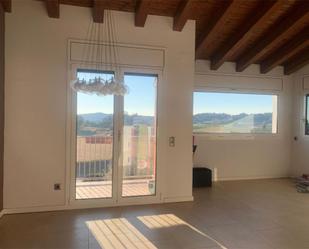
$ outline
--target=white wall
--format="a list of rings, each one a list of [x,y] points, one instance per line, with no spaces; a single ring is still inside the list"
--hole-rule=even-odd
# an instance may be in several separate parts
[[[58,191],[53,191],[53,183],[59,182],[66,187],[66,141],[67,67],[67,42],[69,38],[84,39],[91,16],[91,9],[85,8],[61,5],[60,19],[52,19],[47,17],[44,3],[36,1],[13,1],[13,12],[6,15],[6,59],[5,148],[4,173],[4,208],[9,209],[32,207],[39,207],[64,206],[67,198],[65,189]],[[164,201],[187,199],[192,198],[192,154],[191,150],[192,132],[192,93],[194,77],[194,64],[195,26],[193,21],[188,22],[182,33],[172,31],[172,18],[152,16],[148,16],[145,28],[138,28],[134,26],[134,14],[116,12],[116,24],[118,31],[119,42],[123,43],[162,47],[166,48],[165,69],[162,82],[159,87],[159,127],[158,166],[162,171],[161,186],[162,196]],[[176,136],[176,148],[168,147],[168,136]]]
[[[259,73],[259,68],[256,64],[251,66],[241,73],[235,73],[235,63],[226,63],[217,71],[213,71],[209,70],[209,62],[205,61],[197,61],[196,66],[196,72],[195,89],[210,85],[217,87],[223,90],[237,89],[246,92],[256,91],[259,92],[265,92],[279,94],[278,119],[278,135],[272,136],[253,136],[248,138],[242,137],[231,138],[223,137],[221,138],[202,135],[198,135],[195,140],[198,146],[196,154],[194,158],[194,163],[198,165],[206,165],[212,169],[217,168],[217,180],[261,178],[267,178],[288,176],[290,173],[291,151],[291,109],[292,103],[291,99],[292,89],[292,76],[283,76],[282,68],[278,67],[265,75]],[[241,82],[247,83],[242,85]]]
[[[305,118],[305,104],[305,95],[309,93],[309,65],[308,65],[297,72],[293,75],[293,115],[292,119],[293,127],[293,136],[298,138],[297,140],[293,140],[292,155],[292,175],[296,176],[309,173],[309,136],[304,135],[305,131],[303,119]]]
[[[236,73],[234,63],[226,63],[217,71],[210,71],[208,61],[199,61],[194,65],[195,28],[193,20],[187,23],[183,32],[172,32],[172,18],[153,16],[148,16],[145,28],[134,27],[134,17],[132,13],[115,12],[119,39],[121,43],[160,47],[166,49],[164,78],[159,87],[159,116],[158,165],[161,170],[161,192],[163,201],[190,199],[192,195],[191,182],[192,156],[191,152],[192,130],[192,99],[194,68],[196,72],[196,87],[201,85],[204,79],[206,85],[215,81],[224,88],[232,87],[247,91],[246,87],[239,85],[235,87],[235,78],[247,83],[261,82],[260,90],[269,88],[279,95],[279,134],[272,137],[235,138],[231,139],[202,136],[195,137],[198,147],[193,163],[216,168],[218,179],[243,179],[287,176],[291,174],[309,173],[309,156],[308,152],[309,140],[302,136],[304,130],[300,127],[304,92],[302,88],[303,76],[309,74],[309,65],[292,76],[284,76],[280,66],[265,75],[259,73],[258,65],[253,65],[241,73]],[[43,2],[14,1],[13,13],[6,14],[6,82],[5,116],[4,206],[7,210],[31,207],[45,208],[56,207],[65,207],[67,197],[65,189],[53,191],[53,183],[59,182],[66,187],[66,162],[67,78],[68,74],[67,53],[67,39],[84,39],[91,15],[91,9],[61,5],[61,19],[48,19]],[[168,136],[176,136],[176,148],[168,147]],[[282,90],[275,89],[278,81],[282,83]],[[296,134],[298,141],[291,140]]]

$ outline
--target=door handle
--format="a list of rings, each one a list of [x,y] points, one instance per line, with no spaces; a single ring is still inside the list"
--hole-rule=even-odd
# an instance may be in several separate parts
[[[122,131],[118,130],[118,141],[120,144],[121,136],[121,132]]]

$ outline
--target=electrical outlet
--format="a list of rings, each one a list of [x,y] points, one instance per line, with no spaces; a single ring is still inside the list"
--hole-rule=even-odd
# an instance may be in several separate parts
[[[169,146],[171,147],[175,147],[175,137],[173,136],[171,137],[169,137]]]
[[[55,185],[54,183],[54,190],[61,190],[61,186],[60,183],[56,183]]]

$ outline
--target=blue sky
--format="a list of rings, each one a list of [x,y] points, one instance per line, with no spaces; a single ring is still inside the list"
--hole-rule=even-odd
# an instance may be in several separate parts
[[[125,83],[129,89],[129,94],[125,95],[124,100],[124,111],[130,114],[134,114],[137,113],[141,115],[153,116],[155,112],[156,92],[156,77],[152,76],[145,76],[125,75]],[[78,93],[77,110],[78,114],[90,113],[103,112],[101,113],[111,114],[113,111],[113,96],[103,96],[89,95],[81,93]],[[79,72],[77,77],[87,79],[90,77],[99,76],[99,74],[95,74],[83,73]],[[105,79],[111,77],[111,75],[105,75]]]
[[[195,92],[194,95],[193,114],[210,112],[211,113],[225,113],[230,114],[249,113],[259,113],[272,112],[272,95],[266,95],[244,94],[227,93]],[[138,113],[140,115],[153,116],[155,112],[156,92],[156,77],[152,76],[147,76],[125,75],[125,83],[129,89],[129,94],[125,95],[124,100],[124,111],[130,114]],[[102,112],[110,115],[113,111],[113,96],[100,96],[78,93],[77,110],[78,114]],[[78,77],[87,79],[95,76],[99,76],[99,74],[78,72]],[[112,75],[105,74],[104,77],[107,78],[111,77]]]

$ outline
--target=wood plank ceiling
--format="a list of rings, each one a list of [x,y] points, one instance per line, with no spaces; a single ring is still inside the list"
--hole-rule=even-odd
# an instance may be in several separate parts
[[[196,59],[211,60],[211,70],[217,70],[226,61],[236,62],[236,71],[241,72],[253,63],[260,64],[260,73],[266,73],[278,65],[283,65],[285,74],[293,73],[309,62],[309,0],[38,0],[45,1],[48,17],[59,18],[61,11],[61,4],[73,5],[92,8],[94,22],[103,22],[104,9],[110,9],[135,13],[135,26],[142,27],[147,25],[147,15],[153,15],[168,16],[173,17],[173,30],[181,31],[189,19],[196,20]],[[5,11],[11,11],[11,0],[0,0]]]

